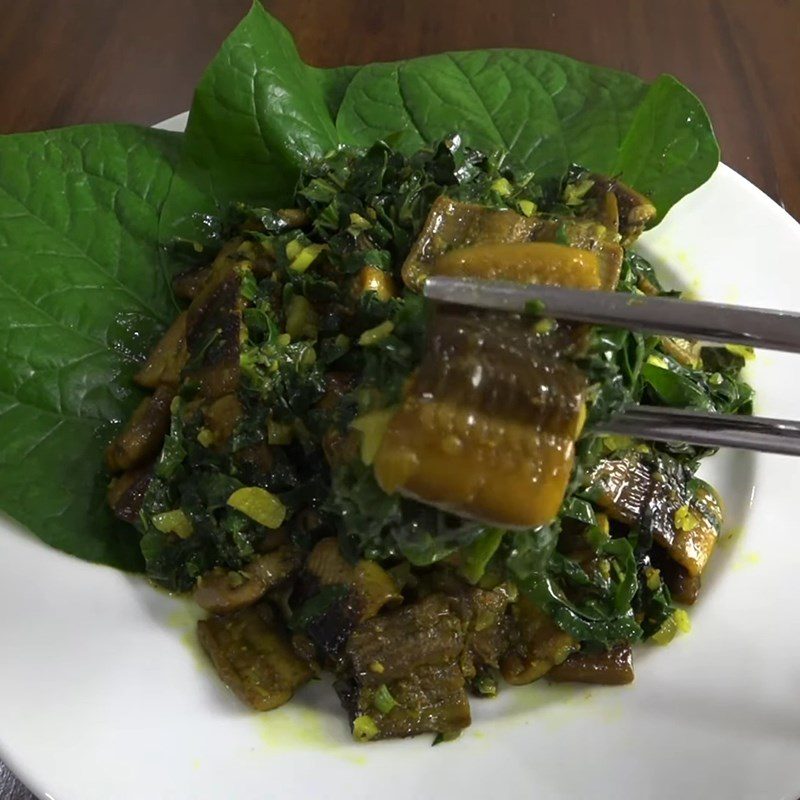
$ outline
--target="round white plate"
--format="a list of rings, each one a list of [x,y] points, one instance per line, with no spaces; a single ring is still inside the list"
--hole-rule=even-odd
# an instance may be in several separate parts
[[[636,683],[626,688],[534,685],[505,689],[495,701],[473,701],[474,723],[458,741],[431,748],[430,737],[362,745],[353,742],[333,691],[325,682],[307,688],[289,705],[267,715],[247,711],[218,681],[200,657],[193,638],[193,614],[186,605],[150,588],[145,581],[61,555],[9,523],[0,532],[0,753],[38,795],[57,800],[230,800],[277,798],[485,798],[489,796],[646,800],[796,800],[800,794],[800,645],[797,616],[800,593],[800,547],[794,494],[800,490],[800,460],[728,452],[715,457],[707,472],[723,493],[729,518],[728,536],[715,556],[703,596],[692,612],[693,630],[666,648],[641,647],[636,654]],[[722,165],[707,184],[679,204],[659,227],[641,239],[641,252],[704,298],[800,311],[800,225],[743,178]],[[758,391],[757,413],[800,417],[798,360],[767,352],[756,359],[750,373]],[[169,126],[181,129],[185,116]]]

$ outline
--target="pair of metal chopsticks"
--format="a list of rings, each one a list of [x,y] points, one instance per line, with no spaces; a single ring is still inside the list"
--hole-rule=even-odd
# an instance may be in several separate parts
[[[589,291],[469,278],[430,276],[424,286],[424,294],[431,300],[519,314],[535,303],[538,313],[550,317],[718,343],[739,344],[800,354],[800,314],[715,303],[601,291]],[[800,456],[800,422],[796,421],[646,406],[633,406],[613,416],[597,429],[598,433],[620,434],[642,439],[683,442],[700,446],[729,447]]]

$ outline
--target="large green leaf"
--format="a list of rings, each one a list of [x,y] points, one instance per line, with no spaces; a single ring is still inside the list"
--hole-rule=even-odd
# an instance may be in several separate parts
[[[115,523],[104,502],[105,483],[102,454],[113,424],[128,415],[137,397],[130,382],[131,366],[174,313],[168,282],[159,262],[157,227],[161,207],[170,184],[179,136],[130,126],[85,126],[42,133],[14,135],[0,138],[0,372],[0,507],[50,544],[75,555],[129,569],[141,566],[137,537],[130,527]]]
[[[287,202],[302,161],[341,143],[367,146],[381,138],[399,134],[400,149],[410,152],[456,131],[477,148],[508,150],[519,165],[544,177],[562,174],[572,162],[619,177],[650,197],[661,215],[710,176],[719,161],[719,151],[706,113],[697,98],[671,76],[663,76],[648,85],[637,77],[542,51],[500,49],[442,54],[399,62],[329,70],[311,68],[302,62],[287,31],[257,3],[209,67],[197,92],[186,137],[186,149],[165,215],[165,233],[187,233],[186,219],[196,211],[213,212],[237,199],[256,203]]]
[[[289,32],[257,3],[225,42],[197,87],[188,122],[185,148],[165,212],[164,237],[196,235],[191,217],[198,211],[213,211],[231,201],[278,204],[288,202],[305,158],[321,156],[336,145],[338,139],[332,114],[340,101],[349,79],[345,71],[332,71],[329,75],[303,64]]]
[[[412,150],[457,130],[469,144],[480,148],[508,150],[520,164],[543,177],[560,175],[574,162],[597,171],[618,176],[651,198],[662,215],[679,199],[705,181],[718,164],[719,152],[706,114],[697,98],[671,76],[663,76],[649,86],[635,76],[593,66],[548,52],[513,50],[492,50],[444,54],[390,64],[375,64],[362,68],[352,80],[337,115],[337,128],[343,141],[366,145],[395,131],[403,131],[405,149]]]

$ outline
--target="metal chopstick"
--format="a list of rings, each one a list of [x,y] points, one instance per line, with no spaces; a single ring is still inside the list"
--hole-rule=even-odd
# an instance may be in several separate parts
[[[632,406],[597,425],[592,432],[630,436],[634,438],[668,442],[682,442],[698,446],[717,447],[727,447],[796,456],[800,456],[800,423],[788,420],[645,406]]]
[[[468,278],[430,276],[425,283],[424,292],[428,298],[443,302],[515,313],[525,312],[534,303],[538,315],[714,342],[739,344],[800,354],[800,314],[706,302],[601,291],[589,291]],[[593,432],[622,435],[651,440],[681,442],[699,446],[736,448],[796,456],[800,456],[800,422],[788,420],[646,406],[632,406],[597,425]]]
[[[532,303],[537,306],[536,313],[545,316],[713,342],[731,343],[800,354],[800,314],[723,304],[613,292],[576,290],[550,286],[526,285],[512,282],[438,276],[430,276],[425,283],[424,292],[427,297],[438,301],[516,313],[524,312]]]

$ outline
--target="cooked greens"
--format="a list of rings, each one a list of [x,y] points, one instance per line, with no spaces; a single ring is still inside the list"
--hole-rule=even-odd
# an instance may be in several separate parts
[[[165,375],[148,404],[167,392],[170,428],[156,460],[136,449],[124,472],[119,455],[152,415],[140,411],[110,447],[116,473],[110,503],[139,527],[149,578],[171,590],[192,591],[201,606],[224,617],[204,624],[202,637],[222,676],[257,709],[282,703],[314,671],[331,670],[358,739],[431,732],[452,735],[469,722],[468,692],[492,696],[499,675],[516,685],[540,678],[617,683],[632,681],[631,645],[642,639],[670,640],[682,618],[671,597],[693,603],[721,526],[720,501],[694,473],[708,450],[595,435],[596,422],[630,403],[688,406],[749,413],[752,391],[741,379],[742,354],[664,337],[561,323],[531,313],[518,318],[430,307],[417,290],[429,270],[484,271],[535,281],[587,280],[625,293],[663,293],[654,272],[642,258],[626,248],[655,213],[647,200],[620,183],[573,166],[559,178],[538,181],[503,153],[483,154],[453,135],[408,157],[382,141],[365,150],[341,148],[306,165],[287,209],[236,204],[212,224],[214,243],[185,248],[198,258],[175,282],[192,301],[138,376]],[[233,663],[251,648],[268,688],[291,653],[307,666],[302,681],[257,695]],[[254,631],[252,646],[225,636],[240,629],[250,606],[270,621],[269,636],[284,632],[273,664]],[[387,470],[409,471],[407,449],[421,440],[420,480],[387,488]]]

